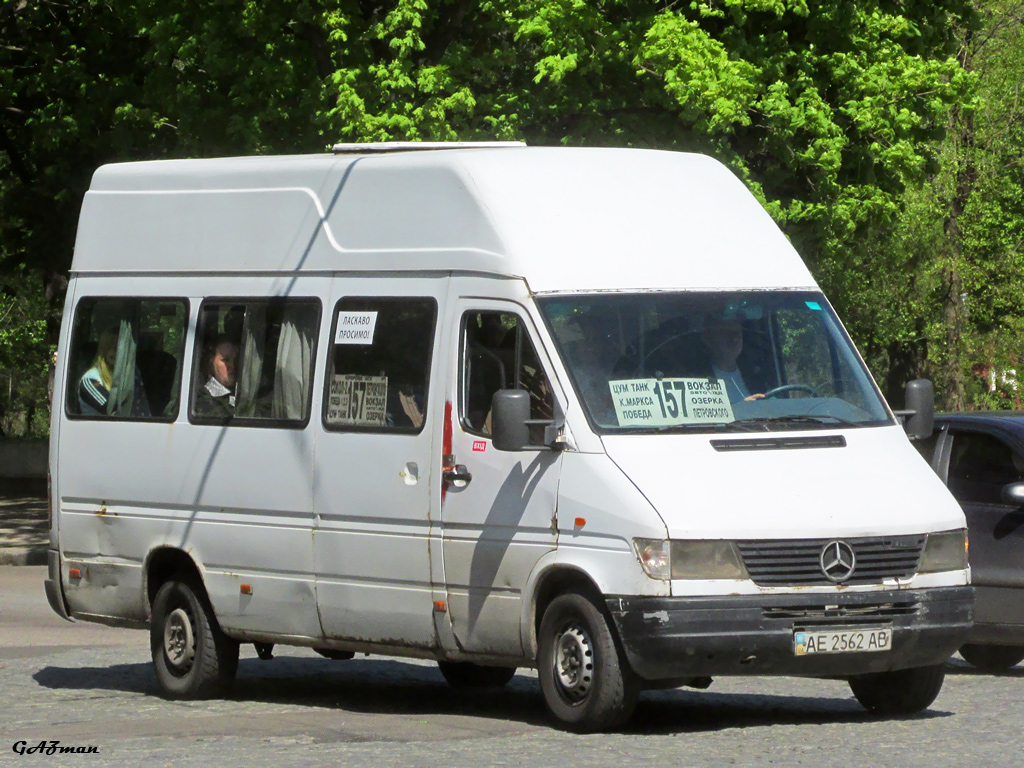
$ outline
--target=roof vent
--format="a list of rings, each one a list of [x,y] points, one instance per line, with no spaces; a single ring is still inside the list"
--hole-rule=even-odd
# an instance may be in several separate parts
[[[413,151],[498,148],[525,147],[527,143],[519,141],[469,142],[429,142],[407,141],[402,142],[339,143],[333,146],[332,151],[336,154],[370,154]]]

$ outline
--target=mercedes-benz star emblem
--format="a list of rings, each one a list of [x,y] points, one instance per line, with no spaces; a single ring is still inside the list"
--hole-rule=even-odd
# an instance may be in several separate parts
[[[849,579],[855,570],[856,558],[852,547],[844,541],[831,541],[823,547],[819,559],[821,570],[828,579],[835,583],[840,583]]]

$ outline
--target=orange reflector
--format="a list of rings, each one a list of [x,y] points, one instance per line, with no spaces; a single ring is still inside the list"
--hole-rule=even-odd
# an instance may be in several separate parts
[[[69,568],[69,579],[81,579],[81,573],[80,569],[76,568]]]
[[[247,584],[240,585],[240,590],[241,594],[248,595],[252,595],[253,591],[251,585]]]
[[[433,602],[434,610],[435,612],[444,613],[446,612],[446,602],[438,600]]]
[[[584,527],[586,524],[586,519],[582,517],[576,517],[574,523],[575,527]]]

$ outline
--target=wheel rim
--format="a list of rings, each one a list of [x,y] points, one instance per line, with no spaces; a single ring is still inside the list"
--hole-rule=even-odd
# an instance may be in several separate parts
[[[573,625],[567,628],[558,636],[555,645],[555,652],[553,660],[554,676],[562,696],[569,702],[575,704],[584,700],[589,693],[593,680],[593,648],[589,635],[583,627]]]
[[[191,667],[195,654],[195,640],[191,618],[183,608],[179,607],[172,611],[166,619],[164,629],[164,651],[166,659],[175,671],[184,672]]]

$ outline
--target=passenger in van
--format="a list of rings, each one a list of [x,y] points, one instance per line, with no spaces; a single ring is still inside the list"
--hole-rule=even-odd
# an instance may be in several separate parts
[[[214,339],[207,349],[204,357],[207,380],[196,396],[195,410],[197,415],[211,417],[228,418],[234,414],[235,404],[236,367],[239,347],[229,336],[221,335]]]
[[[111,326],[101,331],[97,344],[97,352],[92,366],[80,377],[78,391],[79,411],[84,415],[150,416],[148,403],[138,367],[131,363],[134,370],[132,398],[130,402],[123,401],[111,403],[111,394],[114,390],[119,337],[120,333],[117,327]]]
[[[118,329],[111,327],[103,330],[99,336],[96,356],[92,366],[79,378],[78,397],[81,415],[107,415],[110,392],[113,387],[113,373],[115,365],[118,339]]]
[[[708,351],[710,358],[710,369],[707,374],[724,382],[727,394],[731,402],[756,400],[764,398],[764,394],[751,392],[738,364],[738,359],[743,349],[743,329],[741,320],[712,315],[707,315],[701,333],[701,338]]]

